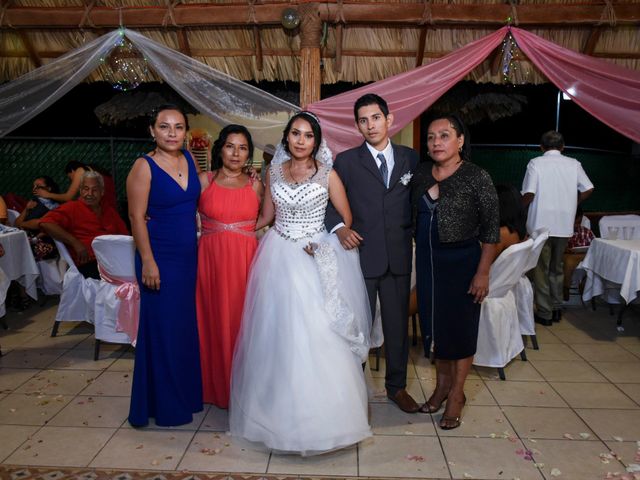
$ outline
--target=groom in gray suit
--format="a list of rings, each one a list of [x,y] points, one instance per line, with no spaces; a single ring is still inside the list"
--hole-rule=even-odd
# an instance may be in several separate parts
[[[418,154],[411,148],[394,144],[390,141],[388,132],[393,122],[393,118],[384,99],[374,94],[366,94],[358,99],[354,106],[355,124],[365,140],[362,145],[338,154],[334,163],[334,168],[344,184],[353,216],[352,228],[345,227],[331,204],[328,208],[326,218],[327,229],[337,234],[344,249],[359,248],[360,260],[372,311],[375,312],[376,300],[379,296],[385,345],[386,371],[385,385],[388,397],[405,412],[414,413],[419,410],[419,406],[406,390],[406,379],[409,348],[408,337],[408,309],[412,260],[412,227],[409,180],[418,163]]]

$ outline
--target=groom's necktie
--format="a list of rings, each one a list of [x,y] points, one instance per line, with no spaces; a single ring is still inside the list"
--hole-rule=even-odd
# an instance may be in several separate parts
[[[386,187],[388,187],[388,169],[385,157],[382,153],[378,153],[377,156],[381,163],[380,164],[379,170],[383,181]]]

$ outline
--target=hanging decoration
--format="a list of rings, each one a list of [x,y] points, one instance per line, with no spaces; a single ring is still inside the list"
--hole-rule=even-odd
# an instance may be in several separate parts
[[[300,23],[300,17],[297,10],[289,7],[283,10],[281,18],[281,22],[284,28],[288,30],[292,30],[298,27]]]
[[[527,83],[527,80],[529,76],[529,69],[521,68],[525,59],[522,53],[510,31],[509,30],[502,43],[502,56],[501,65],[502,79],[503,83],[510,83],[514,85]]]
[[[103,62],[105,62],[106,77],[114,89],[120,91],[127,91],[135,89],[144,81],[148,78],[148,66],[145,58],[125,36],[122,29],[120,35],[115,47]]]

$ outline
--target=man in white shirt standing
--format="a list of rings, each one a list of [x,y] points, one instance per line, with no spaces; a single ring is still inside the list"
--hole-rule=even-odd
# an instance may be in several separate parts
[[[535,321],[548,326],[554,321],[559,321],[561,316],[563,277],[563,256],[567,243],[573,232],[573,226],[577,205],[592,194],[594,187],[578,160],[562,155],[564,140],[562,135],[555,131],[548,131],[541,137],[541,148],[544,154],[531,160],[528,164],[522,190],[524,205],[529,207],[527,225],[529,234],[540,228],[549,229],[549,238],[543,248],[533,275],[536,308]]]

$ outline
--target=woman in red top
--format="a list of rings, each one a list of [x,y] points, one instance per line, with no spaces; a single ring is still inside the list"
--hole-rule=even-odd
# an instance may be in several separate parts
[[[243,172],[243,168],[253,158],[253,144],[249,131],[242,125],[228,125],[221,132],[213,147],[212,155],[214,171],[200,173],[202,191],[198,206],[202,227],[198,251],[198,267],[196,297],[197,315],[200,343],[200,353],[203,383],[203,401],[223,408],[228,408],[232,357],[241,321],[247,281],[250,268],[257,246],[255,226],[263,193],[263,185]]]

